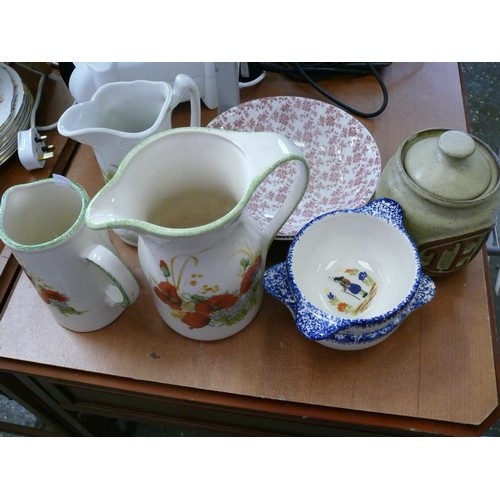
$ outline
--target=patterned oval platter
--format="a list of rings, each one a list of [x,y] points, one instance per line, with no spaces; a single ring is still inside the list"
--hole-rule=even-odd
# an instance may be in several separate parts
[[[277,96],[258,99],[240,104],[222,113],[209,123],[208,127],[230,130],[276,132],[293,141],[303,152],[310,169],[311,176],[305,195],[291,216],[278,233],[276,239],[291,240],[304,224],[316,216],[329,211],[356,208],[365,204],[371,199],[381,172],[381,159],[378,147],[368,130],[351,115],[332,105],[315,99],[287,96]],[[275,170],[257,189],[248,206],[251,215],[263,228],[279,207],[293,181],[295,168],[292,162],[288,162]]]

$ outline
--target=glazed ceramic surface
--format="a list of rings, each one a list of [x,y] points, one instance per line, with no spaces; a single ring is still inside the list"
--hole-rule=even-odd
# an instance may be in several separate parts
[[[478,139],[461,132],[444,129],[429,129],[412,134],[399,148],[397,152],[387,163],[377,186],[376,196],[392,198],[400,203],[405,213],[405,225],[410,235],[418,247],[424,271],[431,276],[441,276],[459,270],[474,258],[485,242],[496,220],[496,211],[500,201],[500,179],[498,158],[488,146]]]
[[[14,69],[4,63],[0,62],[0,165],[16,152],[18,147],[17,138],[18,131],[29,129],[33,100],[30,92],[24,85],[20,77]]]
[[[129,153],[111,181],[98,193],[89,205],[86,221],[94,229],[118,228],[131,229],[139,234],[138,255],[159,314],[172,329],[187,337],[199,340],[218,340],[237,333],[251,321],[259,310],[263,293],[262,280],[267,250],[274,236],[298,204],[307,186],[309,174],[306,162],[301,152],[292,142],[277,134],[234,132],[192,127],[167,131],[146,140]],[[256,188],[277,168],[285,162],[293,162],[296,169],[294,182],[278,210],[263,229],[259,227],[245,209]],[[210,219],[200,218],[211,211],[212,203],[204,203],[213,197],[221,201],[232,200],[222,212]]]
[[[185,92],[189,93],[191,109],[191,126],[200,126],[200,95],[196,84],[188,75],[177,75],[173,88],[167,82],[138,80],[129,82],[112,82],[104,85],[98,89],[90,101],[74,105],[65,111],[58,122],[58,130],[60,134],[92,147],[106,182],[112,178],[121,162],[130,150],[145,139],[155,134],[171,128],[171,117],[173,109],[183,100]],[[127,230],[117,230],[118,235],[128,244],[137,245],[137,234]]]
[[[391,199],[378,199],[358,209],[331,212],[315,218],[302,228],[292,242],[286,261],[267,270],[264,277],[264,284],[267,291],[286,304],[294,316],[299,331],[311,340],[320,341],[329,347],[344,349],[361,349],[379,342],[395,330],[409,313],[433,298],[435,290],[433,281],[422,273],[417,249],[405,231],[401,207]]]
[[[0,67],[0,127],[4,124],[10,116],[12,109],[14,94],[14,88],[13,83],[8,73],[4,69]]]
[[[15,186],[8,189],[3,196],[0,208],[0,237],[11,250],[54,317],[63,327],[80,332],[97,330],[114,321],[137,297],[139,290],[138,285],[133,276],[117,255],[106,231],[93,231],[85,225],[85,211],[90,200],[82,188],[63,177],[55,176],[54,178]]]
[[[310,169],[310,182],[302,201],[277,234],[276,239],[292,239],[302,226],[317,215],[327,211],[359,207],[368,202],[374,193],[381,169],[381,161],[378,148],[373,138],[364,126],[353,117],[336,107],[318,100],[299,97],[280,96],[258,99],[244,103],[223,113],[210,122],[208,126],[228,130],[276,132],[290,139],[302,150]],[[272,173],[256,191],[247,208],[260,226],[265,226],[268,219],[275,211],[293,180],[293,165],[287,165]]]
[[[107,182],[115,173],[122,160],[131,149],[145,139],[157,133],[171,128],[171,115],[173,110],[181,101],[184,91],[190,94],[191,114],[191,126],[200,126],[200,100],[198,86],[188,75],[178,75],[172,88],[167,82],[138,80],[129,82],[111,82],[100,87],[89,101],[73,105],[63,113],[58,122],[58,130],[60,134],[92,147],[104,177]]]
[[[309,332],[321,331],[331,320],[330,314],[306,302],[302,304],[303,309],[299,309],[295,298],[288,283],[288,276],[285,263],[281,263],[269,268],[264,275],[264,283],[266,291],[281,301],[287,306],[294,317],[302,326],[305,337],[316,341],[324,346],[340,350],[361,350],[376,345],[391,335],[401,324],[410,313],[432,300],[435,294],[435,285],[429,277],[423,274],[416,292],[408,304],[390,321],[380,327],[368,325],[354,326],[348,329],[337,331],[332,331],[330,335],[323,340],[315,340]]]

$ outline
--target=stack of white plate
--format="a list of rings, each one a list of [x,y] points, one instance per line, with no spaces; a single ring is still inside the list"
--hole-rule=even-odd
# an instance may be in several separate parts
[[[0,62],[0,165],[13,155],[17,148],[17,135],[18,131],[30,128],[31,114],[33,103],[33,98],[29,90],[24,84],[17,72],[5,63]]]

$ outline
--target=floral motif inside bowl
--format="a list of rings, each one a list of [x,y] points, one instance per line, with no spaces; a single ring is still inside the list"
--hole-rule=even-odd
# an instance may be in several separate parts
[[[358,209],[330,212],[313,219],[300,230],[292,242],[286,261],[266,270],[264,284],[267,291],[286,304],[294,316],[299,331],[307,337],[330,347],[345,349],[361,349],[378,343],[395,330],[410,312],[431,300],[435,293],[435,286],[431,279],[423,274],[417,250],[404,228],[402,210],[398,203],[389,199],[378,199]]]

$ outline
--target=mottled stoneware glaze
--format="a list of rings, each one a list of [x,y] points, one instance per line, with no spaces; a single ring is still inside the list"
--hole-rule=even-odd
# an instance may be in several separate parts
[[[395,155],[386,164],[378,183],[375,196],[392,198],[400,203],[404,211],[406,228],[418,247],[424,271],[432,277],[442,276],[458,270],[467,265],[482,247],[495,223],[496,212],[499,202],[499,159],[485,143],[474,137],[459,131],[443,129],[430,129],[415,133],[402,143]]]

